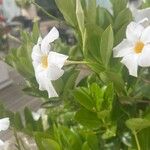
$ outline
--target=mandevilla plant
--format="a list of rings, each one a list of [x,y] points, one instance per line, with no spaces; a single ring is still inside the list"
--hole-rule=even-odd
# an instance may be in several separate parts
[[[150,67],[150,15],[149,0],[143,2],[140,8],[133,11],[129,9],[127,0],[110,0],[111,7],[106,9],[99,3],[95,0],[55,0],[57,6],[64,18],[61,23],[65,23],[72,32],[76,42],[71,46],[64,42],[59,37],[59,29],[54,28],[42,39],[36,22],[34,25],[32,34],[24,31],[21,32],[21,43],[20,48],[12,49],[10,53],[6,58],[6,62],[18,70],[19,73],[25,78],[26,86],[23,90],[30,95],[41,98],[44,111],[32,112],[27,108],[24,109],[25,124],[19,113],[14,113],[10,112],[0,114],[4,117],[10,117],[11,126],[14,128],[17,138],[17,132],[21,132],[32,137],[34,139],[39,150],[150,150]],[[115,57],[123,57],[121,59]]]

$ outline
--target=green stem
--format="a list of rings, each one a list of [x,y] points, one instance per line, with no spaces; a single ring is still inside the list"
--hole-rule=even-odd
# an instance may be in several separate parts
[[[7,37],[10,39],[19,43],[21,43],[21,41],[17,38],[10,34],[7,34]]]
[[[73,65],[84,64],[88,64],[88,62],[84,61],[70,61],[68,59],[65,63],[65,65]]]
[[[133,131],[133,135],[134,135],[137,147],[137,150],[141,150],[139,142],[137,135],[135,131]]]
[[[16,141],[18,150],[21,150],[21,146],[19,140],[17,133],[14,128],[14,134]]]
[[[50,14],[42,7],[36,3],[34,2],[32,2],[33,4],[41,10],[44,12],[42,13],[44,13],[49,17],[60,22],[64,22],[62,20]]]

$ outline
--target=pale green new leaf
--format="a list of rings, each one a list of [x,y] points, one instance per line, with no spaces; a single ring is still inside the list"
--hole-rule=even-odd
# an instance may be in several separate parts
[[[145,128],[150,127],[150,121],[146,119],[138,118],[133,118],[126,121],[126,123],[127,127],[133,131],[139,131]]]

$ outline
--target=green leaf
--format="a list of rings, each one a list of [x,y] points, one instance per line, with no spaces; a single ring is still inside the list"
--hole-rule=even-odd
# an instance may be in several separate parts
[[[61,150],[61,149],[58,143],[55,141],[51,139],[43,139],[42,142],[44,149],[45,150],[49,149],[50,150]]]
[[[88,22],[90,24],[95,24],[96,22],[96,0],[85,0],[85,10],[84,8],[85,12],[85,16],[86,22]]]
[[[115,92],[114,94],[114,88],[112,83],[110,83],[107,87],[104,94],[103,108],[104,109],[111,110],[114,97]]]
[[[125,34],[128,23],[126,24],[125,24],[117,31],[115,35],[115,39],[114,46],[118,45],[125,37]]]
[[[67,128],[62,126],[61,127],[60,125],[59,130],[62,135],[64,141],[65,139],[65,143],[67,143],[67,146],[65,147],[70,147],[71,150],[79,150],[79,146],[80,148],[82,144],[82,142],[79,135],[72,129]]]
[[[97,136],[93,134],[92,136],[91,134],[87,136],[87,140],[89,147],[93,150],[99,150],[99,144],[98,137]]]
[[[113,18],[111,14],[105,9],[101,7],[98,6],[97,9],[97,20],[96,20],[98,25],[102,27],[104,29],[106,29],[110,24],[113,25]]]
[[[117,30],[121,28],[124,24],[129,24],[130,21],[131,23],[132,18],[132,14],[130,10],[128,9],[130,8],[125,8],[127,9],[122,10],[118,15],[115,20],[114,27],[115,30]]]
[[[95,110],[93,109],[95,108],[93,99],[90,97],[86,90],[87,89],[81,88],[77,88],[74,92],[75,99],[79,102],[82,106],[91,111]]]
[[[109,26],[103,33],[101,38],[100,47],[100,52],[102,61],[105,67],[107,67],[112,53],[113,43],[114,40],[113,35],[113,31],[111,26]]]
[[[14,116],[14,122],[13,120],[14,123],[14,127],[18,130],[22,130],[24,128],[23,123],[21,117],[21,115],[17,112]]]
[[[113,83],[114,87],[118,94],[125,94],[125,88],[124,90],[125,84],[122,78],[118,73],[112,72],[104,72],[100,74],[101,79],[106,83],[108,84],[109,83]]]
[[[108,139],[116,136],[116,126],[112,126],[112,127],[106,130],[106,131],[102,136],[103,139]]]
[[[68,91],[73,90],[74,86],[75,87],[77,76],[78,78],[79,72],[80,71],[75,71],[74,69],[74,73],[73,71],[71,75],[70,73],[70,75],[65,83],[63,91],[63,98],[66,98],[68,95]]]
[[[100,120],[98,118],[96,113],[88,111],[89,110],[83,109],[81,109],[76,113],[75,118],[78,122],[84,126],[88,127],[89,128],[99,128],[101,124]]]
[[[98,64],[101,60],[100,53],[100,42],[99,42],[101,38],[101,33],[102,35],[103,30],[102,28],[96,25],[91,24],[87,24],[89,25],[86,25],[84,34],[83,45],[83,50],[84,56],[87,60],[91,60],[93,63],[98,62]]]
[[[76,0],[76,15],[78,23],[78,25],[83,39],[84,29],[84,13],[82,8],[81,1],[80,0]]]
[[[111,0],[112,5],[113,3],[113,8],[114,16],[116,17],[120,12],[126,8],[128,1],[129,0]]]
[[[36,44],[38,40],[40,34],[38,24],[38,22],[35,22],[33,26],[32,36],[33,42],[34,43]]]
[[[87,64],[91,69],[92,70],[97,73],[99,74],[100,72],[104,72],[105,70],[104,66],[100,63],[92,62],[92,60],[87,60],[90,62]]]
[[[56,4],[60,11],[62,13],[64,18],[65,18],[66,22],[68,22],[71,26],[75,27],[77,26],[76,13],[75,14],[76,10],[76,1],[74,0],[55,0]]]
[[[91,85],[90,86],[90,95],[92,95],[92,98],[95,103],[97,111],[99,111],[101,109],[101,105],[104,99],[103,100],[104,90],[105,89],[101,88],[100,87],[98,84],[94,83]]]
[[[24,110],[25,120],[26,125],[27,129],[35,131],[33,130],[36,130],[36,125],[32,116],[32,114],[30,110],[26,107]]]
[[[84,144],[83,142],[82,149],[80,150],[92,150],[89,146],[87,142],[85,142]]]
[[[149,127],[147,128],[146,128],[142,130],[137,134],[140,146],[141,150],[149,150],[150,146],[150,127]]]
[[[133,118],[131,119],[130,119],[126,121],[126,125],[130,130],[135,131],[139,131],[145,128],[146,128],[150,127],[150,121],[145,119],[139,118]]]

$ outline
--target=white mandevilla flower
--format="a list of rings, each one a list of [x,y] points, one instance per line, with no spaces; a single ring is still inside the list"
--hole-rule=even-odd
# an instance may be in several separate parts
[[[59,34],[58,30],[54,27],[52,29],[43,39],[40,36],[37,44],[33,47],[32,56],[33,64],[35,72],[36,79],[39,85],[39,89],[43,91],[46,90],[48,93],[49,98],[52,97],[57,97],[58,95],[53,86],[51,81],[56,80],[62,76],[64,72],[62,69],[63,66],[68,57],[68,56],[55,52],[51,51],[52,47],[51,48],[51,43],[55,40],[59,38]]]
[[[8,129],[10,125],[10,123],[9,118],[4,118],[0,119],[0,131],[4,131]]]
[[[7,141],[3,142],[5,141],[0,140],[0,150],[8,150],[9,144],[9,142]]]
[[[42,108],[40,109],[36,112],[33,111],[32,114],[34,120],[37,121],[41,118],[39,117],[44,117],[42,116],[46,115],[46,110]]]
[[[10,121],[9,118],[4,118],[0,119],[0,131],[4,131],[8,129],[10,125]],[[9,145],[10,144],[6,141],[7,142],[3,142],[1,139],[0,142],[0,150],[7,150]]]
[[[40,108],[42,109],[40,109],[36,112],[32,112],[33,119],[36,121],[37,121],[41,118],[42,119],[43,127],[45,130],[49,127],[48,120],[48,115],[46,113],[46,109]]]
[[[145,8],[147,9],[140,9],[142,10],[137,9],[133,10],[132,13],[133,17],[135,21],[136,22],[140,23],[146,27],[150,25],[150,8]]]
[[[149,26],[145,28],[140,24],[135,22],[131,22],[127,27],[126,34],[126,39],[125,39],[118,45],[113,49],[114,55],[114,57],[122,57],[124,58],[120,61],[128,68],[130,76],[131,75],[137,77],[138,66],[145,67],[149,67],[150,65],[150,57],[149,59],[150,53],[150,26]]]

